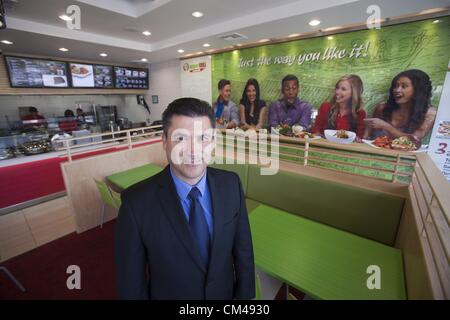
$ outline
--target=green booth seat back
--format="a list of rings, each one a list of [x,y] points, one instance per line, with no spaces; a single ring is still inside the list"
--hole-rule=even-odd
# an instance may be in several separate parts
[[[254,200],[321,223],[392,246],[394,245],[404,203],[404,199],[390,195],[365,189],[350,186],[308,176],[300,175],[280,170],[276,175],[261,175],[259,167],[249,164],[247,179],[247,197]]]
[[[247,188],[248,165],[244,164],[213,164],[209,166],[211,167],[229,171],[236,173],[239,177],[241,181],[244,193],[245,194],[246,194]]]

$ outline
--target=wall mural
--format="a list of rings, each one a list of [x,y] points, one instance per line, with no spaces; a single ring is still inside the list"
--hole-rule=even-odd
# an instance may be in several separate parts
[[[239,50],[212,55],[212,102],[218,95],[217,84],[220,79],[225,78],[231,80],[232,92],[231,100],[238,104],[246,82],[250,78],[256,78],[260,83],[261,98],[267,101],[268,106],[272,101],[280,98],[281,90],[281,79],[288,74],[295,74],[300,80],[299,98],[310,102],[316,110],[325,101],[329,101],[333,94],[336,81],[346,74],[358,74],[364,83],[363,99],[368,118],[372,116],[375,107],[378,103],[387,101],[389,88],[395,75],[409,69],[420,69],[428,74],[432,82],[432,107],[438,106],[450,57],[450,16],[440,18],[440,23],[433,23],[434,19],[425,20],[384,27],[380,29],[364,30],[314,38]],[[429,142],[430,131],[422,142]]]

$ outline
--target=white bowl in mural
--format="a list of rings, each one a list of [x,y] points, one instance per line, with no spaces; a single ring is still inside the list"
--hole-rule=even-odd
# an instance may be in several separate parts
[[[325,137],[326,139],[332,142],[343,144],[349,144],[353,142],[356,137],[356,133],[355,132],[343,130],[326,130],[324,131]],[[345,131],[345,134],[347,134],[348,138],[340,138],[337,136],[338,132],[342,132],[342,133]]]

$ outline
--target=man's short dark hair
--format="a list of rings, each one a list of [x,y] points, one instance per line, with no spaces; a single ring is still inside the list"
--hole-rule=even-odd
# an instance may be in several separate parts
[[[288,81],[295,81],[298,88],[299,84],[299,81],[297,77],[298,76],[296,76],[292,74],[289,74],[285,76],[282,80],[282,87],[284,87],[285,83]]]
[[[211,123],[212,128],[215,128],[215,118],[213,110],[208,102],[199,99],[193,98],[179,98],[170,103],[167,107],[162,116],[162,123],[164,135],[167,137],[168,131],[171,124],[171,120],[174,115],[181,115],[191,117],[200,117],[204,116],[208,117]]]
[[[230,81],[225,79],[221,79],[218,83],[218,90],[222,90],[226,85],[231,85]]]
[[[38,113],[38,111],[36,107],[29,107],[28,112],[31,113]]]

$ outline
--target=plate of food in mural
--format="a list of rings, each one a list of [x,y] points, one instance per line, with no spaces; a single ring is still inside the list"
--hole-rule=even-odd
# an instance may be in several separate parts
[[[290,126],[285,124],[286,125],[280,125],[276,127],[272,128],[271,132],[274,134],[284,136],[302,139],[306,140],[307,139],[311,141],[312,140],[317,140],[321,138],[320,136],[316,135],[305,130],[306,129],[299,125]]]
[[[412,152],[418,153],[419,152],[426,152],[428,145],[419,145],[418,143],[414,143],[408,136],[404,136],[394,139],[392,139],[386,136],[381,136],[373,140],[367,140],[363,139],[362,141],[371,147],[378,148],[394,150]]]

